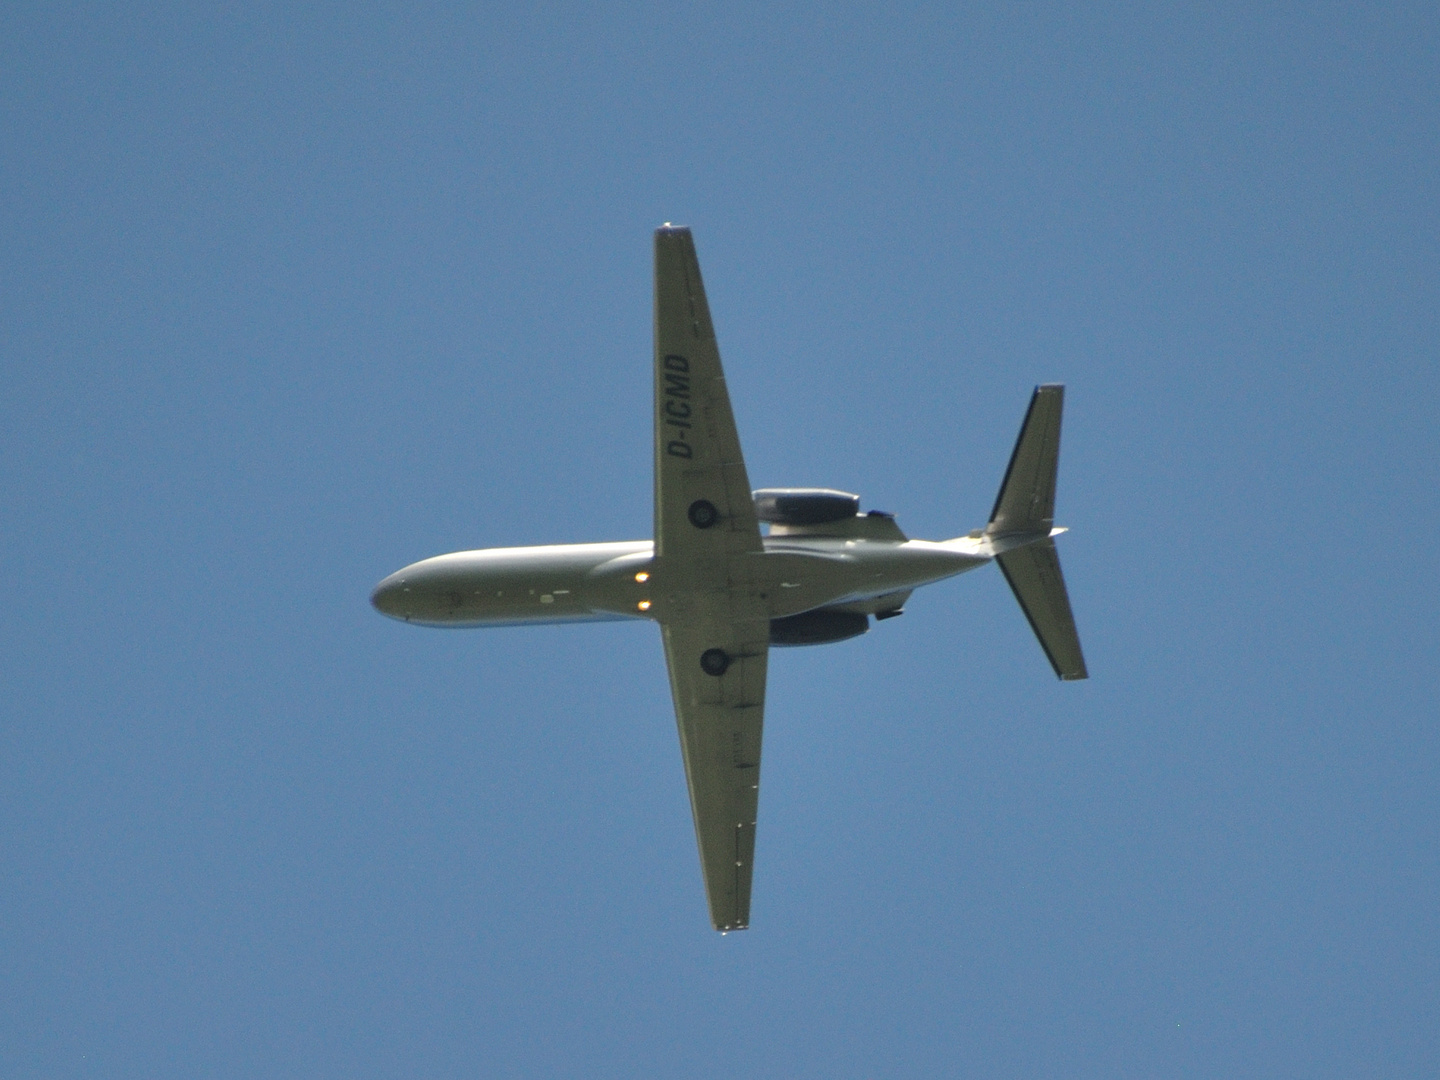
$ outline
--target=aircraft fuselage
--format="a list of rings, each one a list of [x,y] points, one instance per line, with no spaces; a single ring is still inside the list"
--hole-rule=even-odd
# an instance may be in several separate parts
[[[379,583],[371,599],[377,609],[395,619],[429,626],[468,627],[637,619],[667,620],[697,592],[697,570],[703,579],[704,568],[680,563],[654,558],[652,541],[642,541],[482,549],[435,556],[407,566]],[[856,604],[903,592],[964,572],[991,561],[985,540],[967,537],[941,542],[818,537],[766,536],[763,552],[747,557],[742,573],[746,588],[762,601],[771,618],[781,618],[822,607]],[[733,587],[738,572],[718,567],[717,590]]]

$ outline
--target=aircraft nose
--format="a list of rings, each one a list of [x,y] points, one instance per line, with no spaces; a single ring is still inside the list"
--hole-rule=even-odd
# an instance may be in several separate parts
[[[372,592],[371,603],[379,612],[393,618],[408,620],[410,612],[409,595],[410,591],[405,584],[405,579],[397,575],[391,575],[379,583]]]

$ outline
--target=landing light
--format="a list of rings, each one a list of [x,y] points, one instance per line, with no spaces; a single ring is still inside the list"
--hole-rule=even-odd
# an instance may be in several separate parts
[[[638,610],[643,611],[648,611],[651,606],[651,602],[647,600],[643,600],[637,603]]]
[[[637,583],[645,583],[649,578],[649,574],[643,571],[635,574],[634,579]]]

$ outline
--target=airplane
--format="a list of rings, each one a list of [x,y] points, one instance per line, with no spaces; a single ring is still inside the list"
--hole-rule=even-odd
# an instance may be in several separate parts
[[[1058,678],[1076,681],[1088,677],[1054,541],[1054,504],[1064,386],[1036,386],[987,526],[937,543],[907,538],[888,512],[860,512],[860,496],[825,488],[750,489],[691,231],[667,224],[654,233],[654,540],[484,549],[439,555],[402,568],[376,585],[371,602],[382,614],[427,627],[473,627],[649,618],[660,625],[711,922],[722,933],[749,927],[768,654],[771,647],[820,645],[852,638],[899,614],[914,589],[997,561]]]

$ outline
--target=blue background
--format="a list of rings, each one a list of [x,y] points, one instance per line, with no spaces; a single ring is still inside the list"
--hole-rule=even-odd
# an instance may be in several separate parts
[[[1434,5],[690,5],[603,5],[7,5],[0,15],[0,557],[0,1076],[17,1077],[1114,1077],[1422,1077],[1439,1069],[1436,487],[1440,477],[1440,15]],[[753,483],[856,490],[915,536],[941,539],[983,524],[1033,383],[1067,382],[1060,547],[1093,679],[1059,684],[993,568],[930,588],[864,638],[772,658],[752,931],[723,938],[709,930],[657,631],[648,623],[445,633],[394,624],[367,606],[372,584],[408,561],[462,547],[649,537],[651,230],[664,220],[694,226]]]

